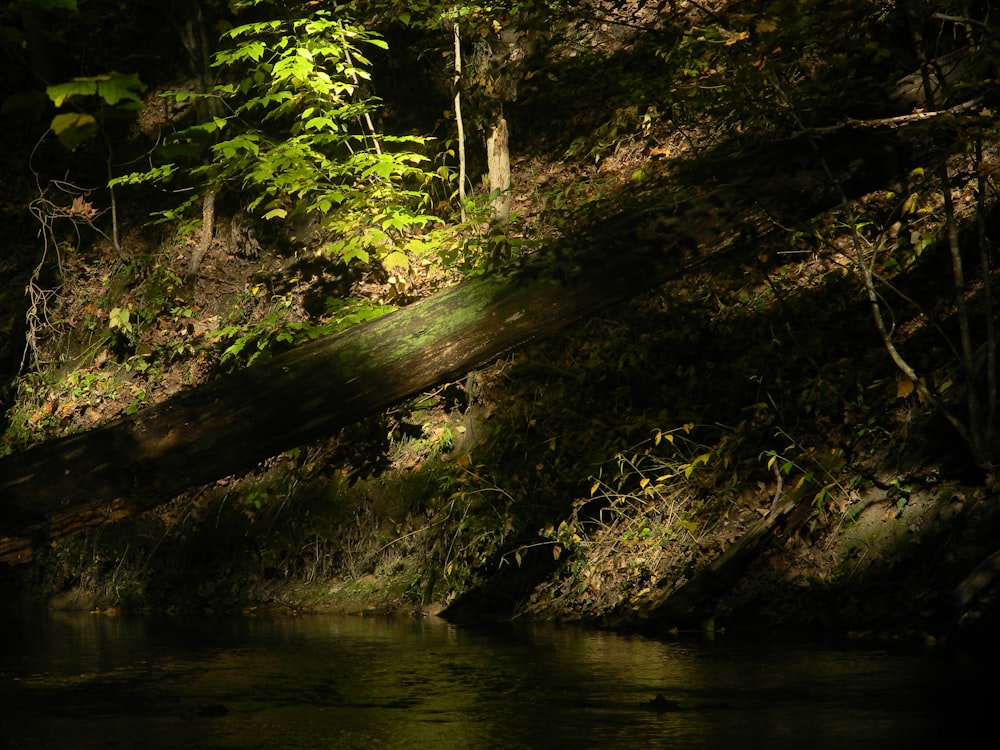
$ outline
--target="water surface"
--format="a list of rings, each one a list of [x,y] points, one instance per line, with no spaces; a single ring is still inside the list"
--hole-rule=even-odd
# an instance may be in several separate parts
[[[993,712],[993,659],[939,649],[900,651],[871,648],[833,648],[819,644],[718,638],[713,642],[670,642],[562,627],[461,628],[438,621],[311,616],[281,619],[152,619],[78,614],[5,621],[0,662],[0,748],[433,748],[437,750],[491,748],[890,748],[955,747],[977,733]]]

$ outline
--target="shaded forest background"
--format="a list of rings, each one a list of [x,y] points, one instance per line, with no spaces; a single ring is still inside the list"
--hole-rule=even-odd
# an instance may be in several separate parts
[[[599,254],[627,267],[651,247],[670,246],[684,271],[662,286],[339,433],[141,514],[46,544],[31,563],[4,568],[3,584],[24,598],[104,609],[354,608],[393,611],[448,607],[452,617],[534,615],[664,631],[703,623],[801,626],[928,635],[983,631],[995,615],[996,392],[993,236],[996,228],[996,31],[988,3],[796,2],[527,2],[486,6],[372,3],[134,3],[128,5],[25,0],[3,10],[4,253],[2,261],[4,454],[107,423],[315,339],[362,324],[466,280],[535,264],[571,275]],[[503,173],[499,133],[509,133],[509,189]]]

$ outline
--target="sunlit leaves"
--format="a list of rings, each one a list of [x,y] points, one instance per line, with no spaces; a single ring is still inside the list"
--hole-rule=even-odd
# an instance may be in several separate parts
[[[406,254],[398,250],[393,250],[383,257],[382,262],[386,270],[390,271],[397,268],[401,268],[406,269],[409,265],[409,259]]]
[[[63,106],[71,97],[96,96],[112,107],[123,101],[141,102],[140,94],[146,87],[139,79],[137,74],[123,74],[112,72],[104,75],[74,78],[68,82],[47,86],[46,92],[57,108]]]
[[[102,121],[117,115],[133,115],[145,87],[136,74],[123,74],[112,72],[104,75],[74,78],[67,82],[47,86],[46,93],[57,109],[72,104],[76,106],[76,111],[56,114],[49,126],[65,148],[73,150],[97,133]]]
[[[223,103],[219,113],[173,137],[160,152],[189,158],[210,143],[211,163],[190,165],[186,173],[196,180],[208,180],[214,189],[229,185],[242,192],[248,208],[266,220],[280,221],[311,213],[328,239],[311,249],[364,263],[378,257],[389,269],[406,268],[415,254],[432,249],[425,228],[440,219],[420,210],[428,200],[423,189],[435,176],[424,171],[425,157],[416,152],[426,140],[418,137],[389,137],[372,131],[370,114],[379,103],[358,93],[361,82],[370,80],[370,64],[363,47],[387,48],[386,43],[369,31],[327,11],[310,9],[306,17],[250,22],[230,29],[213,63],[224,79],[210,94]],[[173,96],[180,101],[197,95],[180,92]],[[157,177],[175,177],[176,171],[159,171]]]
[[[85,113],[63,113],[55,116],[50,124],[50,128],[56,135],[64,147],[72,151],[99,131],[97,121],[92,115]]]
[[[121,330],[127,332],[131,332],[133,327],[131,312],[128,307],[123,308],[115,307],[109,313],[109,327],[113,330]]]
[[[273,297],[271,309],[263,319],[251,324],[236,324],[223,327],[207,336],[220,347],[222,361],[249,364],[260,358],[270,356],[277,348],[296,345],[341,331],[347,328],[382,316],[394,310],[393,306],[366,300],[327,300],[327,321],[318,326],[295,320],[291,313],[291,298],[288,294]]]

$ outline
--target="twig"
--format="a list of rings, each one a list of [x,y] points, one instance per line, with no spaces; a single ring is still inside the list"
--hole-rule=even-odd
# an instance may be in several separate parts
[[[984,305],[988,311],[993,311],[993,300],[989,246],[986,223],[986,195],[987,183],[983,168],[984,158],[982,137],[976,139],[975,153],[977,170],[977,231],[980,254],[980,263],[983,282]],[[990,445],[994,442],[998,407],[997,384],[997,343],[994,316],[990,313],[986,317],[987,361],[987,405],[985,431],[985,441]]]
[[[342,22],[338,21],[338,27],[342,35],[343,41],[343,50],[344,58],[348,65],[352,79],[356,88],[360,87],[360,80],[356,70],[354,64],[350,51],[349,45],[346,41],[346,35]],[[382,149],[378,139],[378,135],[373,122],[370,111],[366,108],[363,116],[371,136],[372,143],[377,154],[382,155]]]
[[[965,25],[976,25],[988,30],[992,31],[993,27],[982,21],[968,17],[951,15],[939,12],[931,13],[930,19],[939,20]]]
[[[910,114],[884,118],[867,119],[861,120],[848,117],[845,121],[831,126],[804,128],[799,134],[812,135],[827,135],[847,129],[870,129],[887,128],[892,130],[919,122],[924,122],[945,115],[959,114],[974,108],[982,103],[982,98],[975,98],[946,109],[929,111],[918,111]]]

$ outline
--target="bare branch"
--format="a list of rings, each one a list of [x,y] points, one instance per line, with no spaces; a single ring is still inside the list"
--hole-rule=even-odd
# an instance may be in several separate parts
[[[973,109],[981,104],[982,100],[977,98],[959,104],[947,109],[931,111],[917,111],[910,114],[891,117],[859,120],[854,118],[849,118],[843,122],[831,126],[808,128],[804,128],[800,133],[807,135],[827,135],[847,129],[888,129],[893,130],[919,122],[925,122],[946,115],[960,114]]]

